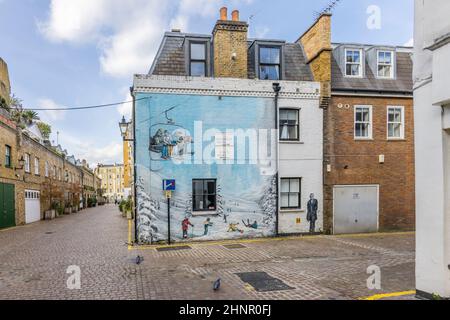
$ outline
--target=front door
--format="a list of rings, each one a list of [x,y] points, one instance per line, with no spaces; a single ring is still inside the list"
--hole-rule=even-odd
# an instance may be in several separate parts
[[[11,184],[6,184],[0,183],[0,229],[5,228],[13,227],[16,225],[15,222],[15,186]]]

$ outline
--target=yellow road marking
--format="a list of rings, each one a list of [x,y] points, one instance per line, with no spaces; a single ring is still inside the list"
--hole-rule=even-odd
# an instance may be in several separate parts
[[[249,284],[247,282],[244,287],[245,290],[250,292],[255,291],[255,288]]]
[[[133,246],[132,245],[132,220],[128,220],[128,250],[131,250]]]
[[[302,236],[296,236],[273,238],[242,239],[232,240],[211,241],[201,242],[187,242],[170,245],[153,245],[129,246],[129,250],[153,250],[165,248],[175,248],[184,246],[189,245],[189,246],[204,247],[221,245],[244,244],[259,243],[263,243],[281,241],[302,240],[318,238],[323,238],[323,236],[307,235]],[[411,235],[415,232],[398,232],[396,233],[384,233],[362,234],[349,235],[333,236],[329,236],[332,237],[340,238],[344,237],[348,238],[375,237],[386,236],[407,235]],[[131,238],[131,229],[129,226],[129,238]]]
[[[383,294],[379,294],[369,297],[364,298],[360,298],[359,300],[363,300],[372,301],[379,300],[387,298],[393,298],[398,297],[411,295],[415,295],[416,293],[416,291],[406,291],[402,292],[399,292]]]

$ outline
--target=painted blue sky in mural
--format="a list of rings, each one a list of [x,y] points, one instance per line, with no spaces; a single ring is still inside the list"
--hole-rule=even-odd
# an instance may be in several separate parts
[[[224,4],[241,10],[241,18],[250,22],[250,37],[279,38],[294,42],[314,20],[314,13],[324,7],[328,0],[284,0],[280,1],[260,0],[126,0],[76,0],[0,0],[0,56],[9,63],[13,92],[24,100],[25,105],[36,108],[89,105],[128,100],[133,73],[147,73],[164,32],[174,27],[181,28],[184,32],[211,33],[219,8]],[[409,0],[343,0],[334,12],[333,25],[333,41],[355,42],[402,45],[411,41],[413,33],[413,2]],[[52,124],[55,132],[60,131],[60,141],[69,151],[87,159],[91,163],[121,161],[121,140],[117,125],[122,115],[130,116],[130,104],[116,108],[70,113],[58,112],[45,112],[40,115]],[[381,10],[382,23],[380,29],[367,29],[367,7],[377,5]]]

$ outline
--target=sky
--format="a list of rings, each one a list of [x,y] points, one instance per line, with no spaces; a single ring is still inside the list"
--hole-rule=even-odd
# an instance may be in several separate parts
[[[241,19],[250,22],[249,36],[294,41],[314,22],[315,12],[319,12],[332,0],[88,0],[0,0],[0,55],[8,64],[13,93],[22,100],[26,108],[56,108],[88,106],[126,101],[130,101],[129,89],[132,84],[133,74],[148,73],[164,32],[176,27],[184,32],[210,34],[219,15],[219,9],[224,5],[241,11]],[[59,143],[78,158],[87,160],[91,165],[122,163],[122,144],[118,123],[123,116],[131,117],[131,103],[116,107],[84,111],[39,111],[42,120],[52,125],[53,132],[51,140],[57,141],[56,132],[59,132]],[[332,41],[395,45],[412,45],[413,31],[413,0],[341,0],[333,10]]]

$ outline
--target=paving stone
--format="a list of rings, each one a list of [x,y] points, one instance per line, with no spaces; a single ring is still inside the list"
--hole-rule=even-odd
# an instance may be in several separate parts
[[[206,300],[216,299],[227,300],[271,300],[330,299],[337,300],[356,299],[382,293],[401,292],[414,290],[414,269],[415,249],[414,234],[373,235],[361,237],[340,237],[324,236],[252,242],[242,242],[243,248],[225,243],[207,244],[189,244],[189,250],[174,250],[160,252],[152,248],[139,248],[130,251],[126,245],[128,224],[113,205],[86,210],[78,214],[0,232],[0,299],[89,300],[114,300],[185,299]],[[259,292],[236,276],[242,273],[264,273],[282,282],[293,290]],[[367,287],[367,268],[373,265],[379,266],[382,273],[382,290],[370,291]],[[71,290],[67,288],[68,266],[79,266],[81,270],[81,290]],[[221,290],[213,292],[213,282],[220,278],[222,283]],[[139,266],[133,263],[138,255],[145,258]],[[398,299],[414,299],[410,296]]]

